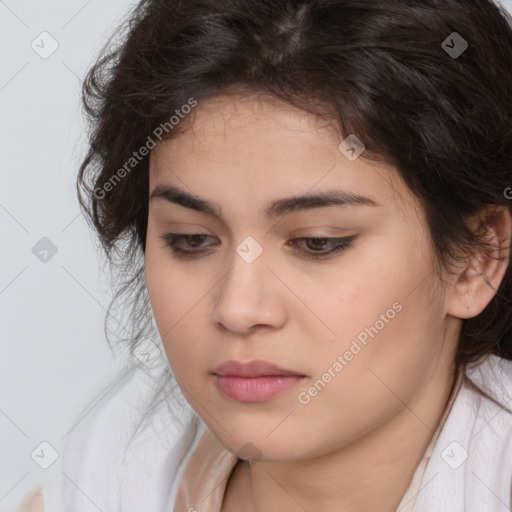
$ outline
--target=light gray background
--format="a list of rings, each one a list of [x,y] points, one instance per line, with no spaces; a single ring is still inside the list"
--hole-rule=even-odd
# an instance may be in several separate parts
[[[16,507],[24,495],[37,484],[52,478],[51,472],[59,468],[55,465],[44,471],[29,456],[41,441],[47,441],[59,451],[65,434],[73,426],[72,422],[93,396],[117,374],[121,365],[115,361],[104,336],[103,319],[111,295],[106,277],[101,271],[92,235],[79,209],[75,191],[75,179],[85,143],[84,124],[79,105],[81,80],[115,26],[137,2],[122,0],[70,0],[66,1],[0,0],[1,65],[0,70],[0,230],[1,237],[0,270],[0,306],[2,355],[0,359],[0,511]],[[50,33],[60,46],[48,59],[42,59],[30,45],[44,31]],[[32,247],[43,237],[49,238],[58,248],[57,254],[45,264],[32,253]]]
[[[55,464],[45,471],[29,455],[44,440],[60,451],[64,436],[72,426],[73,420],[122,367],[122,361],[116,361],[105,340],[103,329],[104,314],[111,295],[106,278],[101,272],[93,238],[78,207],[75,190],[76,173],[84,150],[84,125],[79,106],[81,80],[113,29],[137,2],[124,0],[69,0],[65,2],[26,0],[0,0],[0,235],[0,307],[2,355],[0,359],[0,510],[13,509],[31,488],[48,479],[59,467]],[[59,251],[45,264],[32,253],[33,246],[43,237],[49,238]],[[43,59],[30,47],[33,40],[48,51],[51,41],[38,36],[46,30],[59,46],[49,58]],[[502,4],[512,11],[512,0],[504,0]]]

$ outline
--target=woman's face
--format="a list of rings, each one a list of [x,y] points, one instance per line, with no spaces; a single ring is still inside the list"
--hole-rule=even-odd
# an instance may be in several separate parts
[[[392,168],[366,161],[338,148],[342,141],[333,129],[314,116],[268,96],[221,97],[197,105],[193,127],[171,141],[158,143],[150,157],[150,200],[145,260],[147,284],[154,315],[171,368],[187,400],[220,441],[233,453],[255,452],[251,456],[265,460],[295,460],[326,454],[355,441],[395,417],[413,416],[446,379],[453,360],[458,321],[447,314],[447,289],[441,287],[432,266],[433,252],[425,219],[418,202]],[[235,377],[236,371],[227,371],[228,376],[215,375],[219,365],[228,361],[246,362],[263,360],[288,370],[293,376],[272,376],[260,366],[258,377]],[[164,237],[169,234],[205,236],[176,239],[175,248],[191,254],[174,253]],[[200,204],[185,200],[189,195],[201,200]]]

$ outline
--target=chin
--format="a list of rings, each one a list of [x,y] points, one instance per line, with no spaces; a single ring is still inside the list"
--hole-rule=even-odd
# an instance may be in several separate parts
[[[228,431],[233,433],[233,437],[229,436],[225,431],[220,432],[211,429],[219,441],[225,448],[238,457],[251,462],[265,461],[272,462],[297,460],[305,457],[304,448],[295,439],[288,436],[278,435],[274,432],[267,438],[267,428],[264,433],[254,430],[254,427],[246,430],[238,428],[234,428],[226,425]],[[300,448],[300,452],[296,451]]]

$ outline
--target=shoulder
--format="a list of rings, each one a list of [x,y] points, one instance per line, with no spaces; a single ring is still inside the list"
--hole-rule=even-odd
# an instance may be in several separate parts
[[[512,505],[511,487],[512,479],[512,361],[490,355],[485,360],[465,367],[462,384],[455,398],[450,412],[431,453],[421,484],[426,490],[418,494],[414,506],[415,511],[428,511],[447,512],[462,510],[469,512],[497,512],[500,504]]]
[[[144,375],[136,368],[124,368],[90,400],[75,419],[65,436],[63,447],[63,464],[65,469],[76,476],[87,462],[98,457],[108,457],[117,452],[117,447],[121,445],[125,434],[130,428],[137,415],[135,409],[140,396],[144,389]],[[94,450],[90,448],[101,448],[101,450]]]
[[[466,367],[466,376],[469,380],[483,397],[484,402],[492,402],[506,414],[512,415],[512,360],[505,359],[494,355],[489,355],[484,361],[473,364]]]
[[[179,457],[169,458],[169,453],[177,453],[176,449],[183,444],[183,438],[190,430],[192,417],[178,412],[174,418],[167,400],[158,402],[159,391],[165,390],[165,380],[170,376],[165,372],[150,372],[137,367],[122,369],[87,405],[74,423],[63,444],[62,457],[63,476],[61,485],[63,502],[72,510],[81,511],[119,509],[122,497],[133,494],[134,498],[158,494],[158,472],[165,469],[172,472],[179,463]],[[144,498],[148,510],[152,510],[151,498]],[[138,510],[134,502],[130,510]]]
[[[492,355],[481,363],[467,368],[466,375],[468,382],[468,395],[473,397],[475,416],[471,434],[471,448],[475,455],[475,469],[480,470],[486,466],[489,473],[499,473],[508,487],[508,498],[511,499],[512,467],[512,361]]]

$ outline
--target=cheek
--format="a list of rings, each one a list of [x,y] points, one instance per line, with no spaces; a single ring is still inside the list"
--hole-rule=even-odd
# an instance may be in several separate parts
[[[429,250],[422,240],[414,240],[404,235],[390,236],[377,246],[360,251],[357,260],[348,273],[344,271],[333,280],[337,284],[330,294],[331,303],[324,311],[324,317],[334,332],[320,348],[321,360],[334,362],[338,355],[345,355],[349,363],[347,368],[355,380],[360,380],[362,371],[369,368],[391,368],[390,372],[421,367],[423,360],[440,348],[436,340],[442,339],[442,321],[443,317],[442,298],[439,291],[435,292],[435,276],[432,272],[432,266],[428,258]]]
[[[170,257],[164,254],[165,250],[155,246],[157,245],[148,237],[145,256],[145,272],[148,294],[156,324],[158,328],[164,346],[167,347],[170,339],[174,339],[175,332],[178,329],[180,317],[184,315],[184,300],[183,293],[186,293],[180,282],[178,273],[173,267],[170,261]]]
[[[169,329],[172,325],[170,316],[175,309],[175,305],[176,301],[174,297],[173,287],[169,286],[168,276],[169,272],[162,257],[149,242],[146,244],[145,265],[145,275],[148,294],[155,319],[161,335]]]
[[[323,360],[330,363],[318,368],[319,376],[335,363],[338,356],[342,356],[342,368],[329,386],[329,393],[323,393],[324,406],[331,401],[345,404],[347,410],[371,415],[378,410],[383,414],[392,412],[397,402],[396,395],[406,402],[416,393],[416,387],[427,381],[432,369],[432,362],[438,359],[443,347],[443,318],[441,304],[431,298],[427,290],[431,283],[426,282],[412,294],[404,281],[385,288],[385,293],[372,295],[372,299],[364,302],[366,308],[352,309],[353,315],[345,315],[348,327],[344,336],[332,341],[324,350],[330,354]]]
[[[201,354],[200,346],[202,321],[197,315],[204,315],[204,301],[207,289],[206,283],[196,279],[181,267],[179,263],[172,261],[171,256],[148,236],[145,257],[145,271],[148,294],[155,320],[166,355],[174,374],[180,380],[187,380],[187,375],[194,373],[183,371],[194,366]]]
[[[370,303],[366,301],[365,306],[374,309],[358,310],[360,317],[356,320],[348,314],[343,315],[347,324],[338,323],[340,332],[345,328],[355,334],[331,339],[321,346],[315,346],[314,368],[308,385],[298,390],[297,402],[296,419],[306,426],[311,423],[311,418],[322,418],[321,428],[327,443],[333,441],[347,443],[369,432],[400,411],[405,403],[410,403],[418,389],[426,385],[432,370],[432,363],[441,349],[442,331],[438,308],[427,303],[427,294],[413,295],[400,299],[400,306],[387,315],[388,322],[379,323],[378,314],[387,312],[380,305],[389,306],[388,301],[375,300]],[[314,435],[309,440],[312,444],[319,443]],[[305,427],[306,435],[312,430]]]

